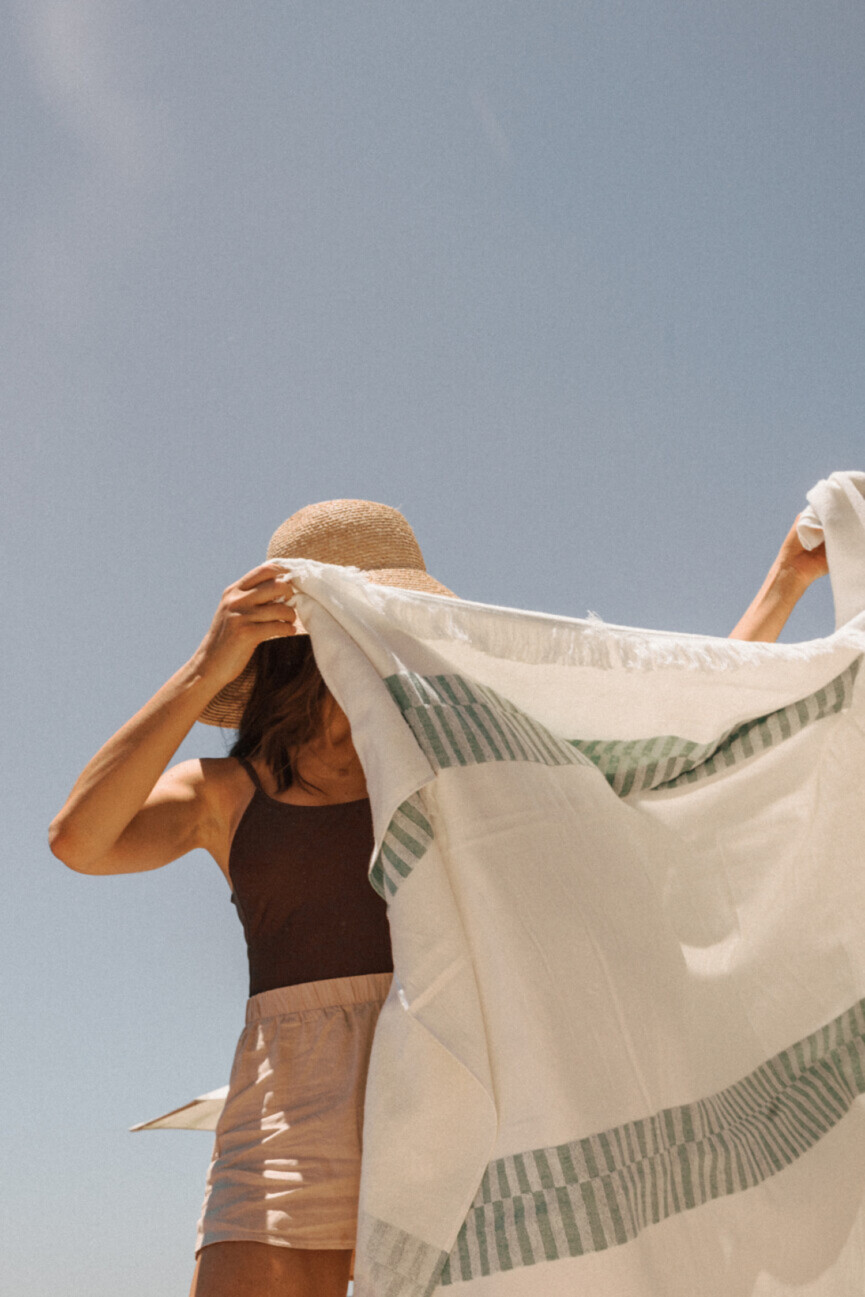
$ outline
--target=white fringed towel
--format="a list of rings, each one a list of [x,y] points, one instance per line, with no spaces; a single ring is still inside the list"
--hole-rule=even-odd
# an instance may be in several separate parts
[[[323,675],[348,716],[369,784],[377,840],[371,880],[388,900],[396,972],[377,1030],[367,1092],[356,1297],[423,1297],[449,1287],[462,1297],[860,1297],[865,1288],[865,862],[865,672],[865,506],[855,474],[835,474],[811,494],[817,521],[825,533],[840,629],[825,639],[797,645],[765,645],[631,629],[478,605],[372,585],[357,573],[304,561],[288,562]]]
[[[356,1284],[357,1297],[417,1297],[451,1286],[461,1294],[628,1297],[860,1297],[865,1289],[865,1006],[865,742],[860,661],[865,634],[865,505],[853,475],[837,474],[810,494],[827,542],[840,629],[824,640],[793,646],[752,644],[620,628],[469,604],[370,585],[360,575],[303,561],[290,565],[322,672],[348,716],[368,778],[378,841],[372,880],[389,900],[396,977],[377,1030],[368,1090]]]

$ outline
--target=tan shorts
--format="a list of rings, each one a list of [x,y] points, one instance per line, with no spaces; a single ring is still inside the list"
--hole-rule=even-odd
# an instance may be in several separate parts
[[[246,1024],[236,1051],[225,1108],[219,1120],[195,1251],[218,1241],[254,1241],[305,1249],[351,1249],[355,1245],[365,1084],[374,1027],[391,982],[391,973],[319,981],[267,991],[248,1000]]]

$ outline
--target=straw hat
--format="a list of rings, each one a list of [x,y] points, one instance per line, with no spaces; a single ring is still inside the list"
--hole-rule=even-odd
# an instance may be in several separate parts
[[[307,506],[291,516],[274,532],[267,549],[267,559],[306,558],[325,563],[359,568],[377,584],[455,597],[452,592],[428,574],[419,545],[411,527],[399,511],[387,505],[360,500],[333,500]],[[214,697],[198,718],[204,723],[229,728],[238,726],[253,683],[254,667],[251,662],[241,674]]]

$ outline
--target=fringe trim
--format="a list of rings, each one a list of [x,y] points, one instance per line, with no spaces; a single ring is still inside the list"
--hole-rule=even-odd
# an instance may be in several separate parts
[[[848,650],[852,654],[865,652],[865,613],[830,636],[796,644],[757,643],[603,623],[594,613],[584,620],[458,600],[438,595],[374,585],[359,570],[316,563],[311,560],[281,560],[287,570],[296,576],[299,590],[308,575],[343,602],[350,590],[356,613],[363,619],[363,607],[387,620],[395,629],[433,644],[444,639],[463,644],[490,657],[540,665],[566,665],[634,672],[647,672],[661,669],[718,672],[773,663],[810,662]]]

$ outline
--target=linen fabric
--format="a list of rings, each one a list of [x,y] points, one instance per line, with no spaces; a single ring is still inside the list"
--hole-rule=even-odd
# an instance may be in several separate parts
[[[847,496],[849,504],[854,510],[865,508],[865,473],[848,472],[832,474],[828,480],[822,480],[807,494],[808,503],[797,519],[797,534],[805,549],[812,550],[823,544],[825,539],[821,513],[832,509],[834,500],[838,498],[839,490]]]
[[[865,557],[863,553],[862,536],[865,529],[865,473],[859,472],[832,473],[829,479],[819,481],[807,495],[808,505],[797,520],[798,537],[806,549],[814,549],[825,541],[833,578],[832,582],[837,625],[841,626],[854,617],[865,605]]]
[[[865,646],[865,508],[850,475],[834,475],[814,496],[827,547],[840,628],[827,638],[797,645],[752,644],[570,620],[377,587],[354,571],[286,560],[324,678],[348,716],[369,786],[376,842],[370,880],[388,903],[396,974],[376,1029],[367,1090],[356,1277],[356,1297],[422,1297],[452,1286],[462,1295],[629,1297],[860,1297],[865,1287],[865,849],[863,650]]]
[[[248,1000],[245,1027],[238,1044],[225,1103],[219,1118],[195,1252],[211,1243],[230,1241],[250,1241],[306,1249],[352,1249],[356,1241],[364,1093],[373,1029],[392,977],[386,973],[325,980],[266,991]]]

